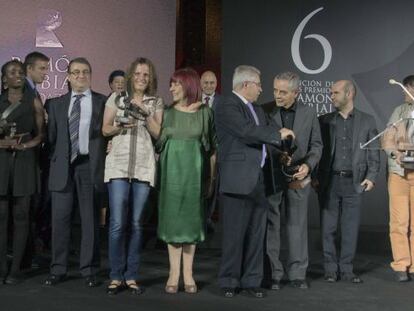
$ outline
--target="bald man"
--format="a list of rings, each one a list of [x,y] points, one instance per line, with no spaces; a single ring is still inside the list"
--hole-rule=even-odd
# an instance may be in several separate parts
[[[323,115],[319,118],[323,143],[324,146],[318,172],[319,190],[319,195],[322,214],[322,237],[325,275],[325,282],[337,282],[338,277],[342,280],[357,284],[362,283],[362,279],[353,272],[353,261],[356,251],[360,218],[361,194],[373,189],[380,165],[380,154],[378,150],[360,149],[360,143],[365,143],[377,134],[375,121],[372,116],[359,110],[354,107],[354,100],[356,93],[356,88],[350,80],[339,80],[331,87],[331,100],[337,111]],[[339,219],[341,229],[340,254],[336,254],[335,238]]]
[[[216,93],[217,83],[217,79],[215,73],[211,71],[206,71],[202,74],[201,78],[202,98],[202,103],[207,105],[214,110],[215,110],[215,106],[216,106],[220,99],[221,95]]]

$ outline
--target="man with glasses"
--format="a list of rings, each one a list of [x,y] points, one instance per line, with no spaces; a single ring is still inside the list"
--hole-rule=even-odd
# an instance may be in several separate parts
[[[49,188],[52,193],[52,256],[50,274],[44,284],[52,287],[66,278],[71,226],[71,214],[76,197],[80,213],[82,235],[80,257],[80,271],[85,280],[86,287],[95,287],[99,284],[95,276],[99,267],[98,246],[98,223],[97,192],[103,189],[103,179],[105,155],[105,140],[101,133],[106,96],[91,91],[91,66],[85,58],[75,58],[68,64],[68,79],[71,91],[60,97],[50,100],[48,107],[49,122],[48,127],[48,136],[51,152],[51,158],[49,182]]]
[[[274,78],[273,89],[275,101],[270,104],[269,118],[275,122],[280,128],[292,130],[295,136],[284,142],[282,147],[283,152],[275,154],[265,169],[268,199],[271,206],[267,218],[266,252],[270,263],[271,273],[271,290],[278,290],[281,286],[280,282],[285,273],[280,258],[280,239],[281,207],[284,206],[286,211],[286,230],[288,254],[286,269],[288,279],[292,287],[303,289],[309,288],[306,279],[306,272],[308,265],[308,250],[307,217],[308,199],[310,188],[310,174],[317,165],[322,154],[322,145],[320,128],[315,109],[296,102],[300,91],[300,80],[297,74],[285,71]]]
[[[215,122],[218,140],[219,199],[222,210],[221,218],[223,227],[222,256],[219,274],[219,284],[225,297],[232,298],[238,289],[242,289],[252,296],[258,298],[265,297],[265,292],[260,288],[263,274],[263,245],[268,204],[265,197],[262,169],[267,155],[265,144],[280,146],[282,140],[294,135],[292,131],[287,129],[281,129],[276,126],[267,124],[264,113],[260,107],[255,104],[262,90],[260,80],[260,71],[254,67],[242,65],[236,68],[233,77],[233,93],[216,107],[215,114]]]

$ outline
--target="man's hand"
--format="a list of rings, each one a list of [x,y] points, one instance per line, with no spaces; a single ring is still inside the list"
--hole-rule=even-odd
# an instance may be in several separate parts
[[[404,155],[405,154],[399,151],[393,151],[394,157],[397,164],[401,166],[402,163],[401,162],[402,158]]]
[[[366,192],[372,190],[374,186],[374,183],[371,181],[367,179],[364,179],[361,183],[360,185],[363,187],[364,187],[364,191]]]
[[[299,166],[298,172],[293,175],[293,178],[297,180],[303,180],[309,173],[310,169],[307,164],[304,163]]]
[[[291,139],[295,139],[295,135],[293,131],[289,129],[285,128],[283,128],[279,130],[280,136],[281,134],[281,139],[284,140],[288,139],[289,136],[291,136]]]

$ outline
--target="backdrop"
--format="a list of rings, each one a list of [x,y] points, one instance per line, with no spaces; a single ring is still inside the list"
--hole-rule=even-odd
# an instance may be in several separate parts
[[[320,115],[333,110],[329,96],[329,88],[333,81],[341,79],[352,79],[357,85],[356,107],[375,116],[379,130],[383,129],[393,109],[403,101],[402,89],[388,84],[390,77],[400,81],[406,76],[414,73],[412,58],[414,54],[414,20],[412,16],[414,9],[414,2],[409,0],[349,1],[294,0],[286,1],[279,0],[265,1],[230,0],[223,2],[222,91],[227,95],[231,90],[231,79],[235,66],[242,64],[248,64],[258,67],[262,72],[263,93],[259,99],[261,103],[273,100],[273,78],[277,73],[288,70],[297,72],[303,78],[299,101],[313,107]],[[388,199],[387,195],[385,158],[382,153],[381,173],[375,190],[365,195],[362,210],[362,225],[369,230],[386,230],[388,222]],[[313,193],[310,208],[311,225],[319,225],[319,214],[316,197]]]
[[[43,98],[52,97],[67,92],[66,77],[66,70],[69,59],[80,56],[86,57],[91,63],[93,70],[92,82],[94,90],[109,94],[108,77],[111,71],[117,69],[125,69],[138,55],[150,58],[156,66],[159,80],[159,93],[167,102],[171,101],[168,91],[169,78],[175,67],[175,46],[176,0],[104,0],[94,1],[72,0],[68,1],[60,0],[0,0],[0,60],[1,64],[14,57],[24,60],[24,56],[33,50],[37,50],[51,57],[48,79],[42,85],[39,90]]]

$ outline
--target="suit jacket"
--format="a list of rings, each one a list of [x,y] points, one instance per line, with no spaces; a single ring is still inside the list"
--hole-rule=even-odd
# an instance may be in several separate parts
[[[62,191],[66,186],[68,181],[70,165],[70,142],[68,124],[68,113],[71,97],[71,92],[60,97],[51,99],[48,103],[47,107],[48,119],[48,140],[50,151],[50,164],[49,187],[50,191]],[[102,130],[103,116],[106,99],[104,95],[92,91],[92,114],[89,132],[89,154],[91,179],[97,189],[103,190],[105,157],[105,140],[102,134]]]
[[[352,164],[353,182],[355,190],[360,194],[364,190],[360,184],[365,179],[375,182],[380,166],[380,154],[378,150],[368,150],[360,148],[360,144],[366,142],[377,134],[376,124],[374,118],[370,115],[354,108],[353,133]],[[320,192],[325,193],[329,185],[332,175],[332,167],[334,158],[336,139],[336,121],[338,117],[338,112],[332,112],[319,117],[324,147],[321,160],[319,165],[318,176],[320,187]]]
[[[268,125],[263,111],[260,107],[253,105],[259,120],[259,127],[255,122],[253,115],[247,106],[238,96],[232,94],[217,105],[215,111],[215,122],[218,144],[219,191],[227,193],[246,195],[252,192],[257,184],[261,170],[262,150],[262,144],[271,144],[279,147],[281,143],[279,128],[274,125]]]
[[[296,102],[296,108],[295,117],[292,129],[295,135],[295,139],[294,143],[297,148],[292,156],[292,165],[307,164],[312,172],[317,166],[321,157],[322,151],[322,141],[319,123],[315,109]],[[279,159],[279,153],[273,151],[271,160],[265,175],[267,192],[268,194],[273,193],[278,189],[285,187],[285,178],[281,171],[281,167]],[[275,101],[264,105],[268,118],[278,126],[281,128],[283,127],[281,116],[281,108],[276,106]]]
[[[213,102],[211,108],[214,112],[216,108],[216,107],[220,102],[221,101],[223,100],[223,96],[217,93],[215,93]]]

